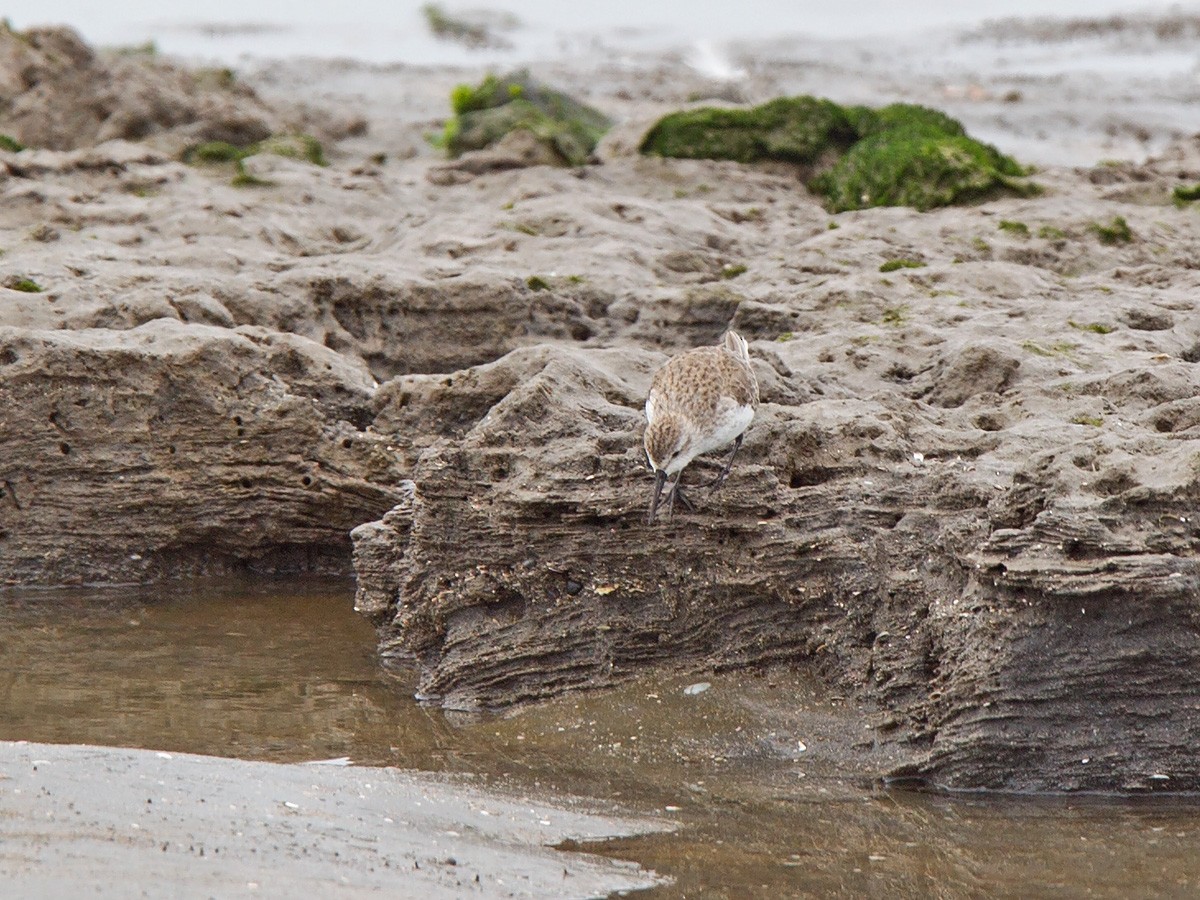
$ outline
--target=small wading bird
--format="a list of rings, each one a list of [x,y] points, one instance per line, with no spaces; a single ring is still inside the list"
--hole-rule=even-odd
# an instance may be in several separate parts
[[[725,480],[759,403],[758,385],[751,369],[747,341],[731,330],[720,345],[693,349],[671,359],[655,374],[646,403],[647,426],[644,439],[645,452],[656,477],[646,522],[653,523],[668,479],[667,514],[672,516],[677,501],[691,510],[695,508],[682,492],[680,482],[682,471],[696,456],[719,449],[733,442],[733,450],[719,475],[709,485],[714,493]]]

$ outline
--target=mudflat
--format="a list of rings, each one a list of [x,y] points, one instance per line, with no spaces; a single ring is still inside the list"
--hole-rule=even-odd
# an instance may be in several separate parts
[[[80,584],[247,571],[357,571],[360,609],[378,625],[383,655],[418,662],[424,699],[457,708],[499,707],[622,682],[653,665],[700,671],[800,661],[828,682],[886,710],[874,733],[904,757],[884,775],[927,786],[1016,790],[1196,790],[1200,642],[1195,639],[1197,458],[1196,210],[1188,198],[1200,177],[1200,143],[1163,125],[1156,106],[1111,106],[1111,132],[1147,149],[1134,160],[1038,167],[1039,195],[917,212],[903,207],[830,214],[790,168],[639,155],[638,137],[662,113],[697,100],[761,100],[764,89],[838,87],[838,78],[769,67],[774,49],[735,91],[662,60],[643,69],[549,66],[537,72],[620,120],[585,167],[557,167],[513,144],[447,162],[425,140],[441,127],[451,86],[480,72],[291,62],[257,68],[252,78],[95,53],[65,31],[4,40],[4,88],[14,98],[0,128],[34,149],[0,151],[0,246],[5,247],[0,329],[0,577],[9,584]],[[648,380],[671,352],[716,342],[730,326],[748,339],[763,403],[724,491],[698,512],[646,529],[640,435]],[[949,107],[988,140],[1036,151],[1076,100],[1043,77],[1022,88],[940,85],[911,72],[907,99]],[[282,132],[313,134],[324,146],[323,160],[305,143],[215,162],[186,153],[200,143],[259,144]],[[881,69],[860,59],[848,100],[882,96]],[[1082,123],[1097,148],[1109,130]],[[1172,40],[1137,25],[1138,41]]]
[[[142,750],[5,742],[0,743],[2,865],[7,890],[22,897],[57,898],[74,893],[187,897],[234,896],[396,896],[397,892],[451,898],[466,896],[590,897],[651,886],[662,880],[635,865],[554,849],[552,845],[660,830],[669,826],[649,820],[622,819],[474,787],[463,780],[382,768],[365,769],[326,764],[284,765]]]

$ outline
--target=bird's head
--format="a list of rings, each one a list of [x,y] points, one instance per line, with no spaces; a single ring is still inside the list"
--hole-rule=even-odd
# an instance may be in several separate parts
[[[692,459],[690,448],[692,442],[680,419],[672,415],[663,415],[655,418],[647,427],[644,438],[644,447],[651,466],[655,471],[670,475],[674,475],[685,467]]]

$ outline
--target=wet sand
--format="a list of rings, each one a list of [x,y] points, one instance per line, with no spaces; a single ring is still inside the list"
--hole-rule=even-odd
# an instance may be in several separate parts
[[[74,895],[172,897],[420,896],[433,898],[473,896],[592,897],[659,884],[659,877],[634,865],[551,848],[566,840],[582,842],[670,827],[660,822],[617,818],[527,797],[502,795],[453,779],[386,768],[365,769],[332,765],[285,765],[151,751],[6,742],[0,744],[0,866],[9,896],[50,898]]]

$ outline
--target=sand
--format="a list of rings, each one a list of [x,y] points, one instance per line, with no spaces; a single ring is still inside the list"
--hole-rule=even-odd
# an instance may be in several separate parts
[[[195,897],[396,896],[397,891],[424,897],[455,898],[464,896],[587,897],[651,886],[661,879],[633,865],[551,848],[567,840],[583,842],[668,827],[649,820],[627,820],[478,788],[464,781],[385,769],[365,769],[328,764],[284,765],[135,750],[6,742],[0,745],[0,776],[4,780],[2,865],[7,891],[28,898],[62,897],[77,892],[100,896]]]

